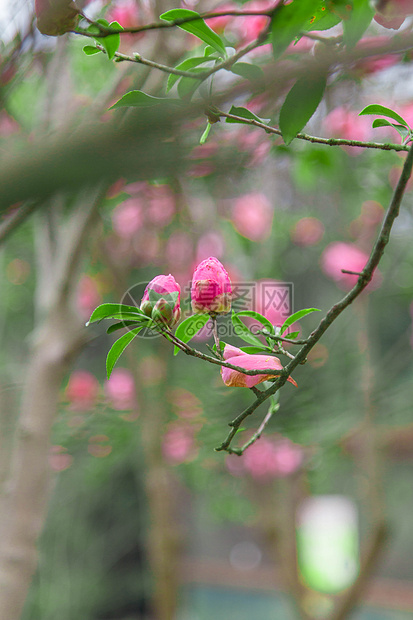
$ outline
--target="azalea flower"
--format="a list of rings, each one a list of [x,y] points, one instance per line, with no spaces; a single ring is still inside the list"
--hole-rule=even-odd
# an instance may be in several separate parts
[[[283,366],[277,357],[268,355],[248,354],[237,348],[230,345],[226,345],[223,354],[224,360],[233,365],[241,367],[247,370],[283,370]],[[271,374],[247,375],[233,369],[225,367],[221,367],[221,376],[226,386],[233,387],[244,387],[251,388],[262,382],[270,379],[274,379],[277,375]],[[287,380],[297,387],[297,383],[290,375]]]
[[[230,312],[232,291],[230,279],[228,273],[218,259],[214,257],[209,257],[198,265],[195,270],[193,275],[191,291],[191,297],[192,309],[194,313],[201,313],[224,314]]]

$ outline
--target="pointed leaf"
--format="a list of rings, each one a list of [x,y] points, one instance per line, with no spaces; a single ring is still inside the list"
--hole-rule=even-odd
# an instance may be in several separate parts
[[[120,34],[116,34],[103,37],[97,39],[98,43],[103,46],[108,56],[109,60],[112,60],[119,47],[120,43]],[[113,26],[123,31],[123,28],[118,22],[114,21],[108,24],[107,20],[99,19],[96,21],[107,27]]]
[[[123,107],[150,107],[161,104],[167,102],[171,102],[175,100],[170,99],[155,97],[147,94],[142,91],[136,90],[132,90],[124,95],[112,106],[108,109],[115,109]]]
[[[106,363],[107,374],[107,378],[109,379],[115,364],[120,356],[124,350],[142,329],[144,327],[139,327],[135,329],[130,331],[129,331],[118,339],[113,345],[108,353]]]
[[[252,318],[260,322],[263,326],[267,328],[270,334],[274,334],[274,328],[270,321],[264,316],[261,314],[257,312],[253,311],[240,311],[235,314],[238,316],[244,316]]]
[[[240,348],[244,353],[253,354],[258,354],[268,352],[272,350],[270,348],[263,345],[261,347],[255,346],[248,346],[240,347]]]
[[[407,138],[409,136],[410,132],[408,128],[403,125],[396,124],[386,120],[387,119],[375,119],[372,124],[373,129],[374,128],[386,126],[390,126],[394,128],[400,135],[403,139]]]
[[[178,64],[175,68],[182,71],[187,71],[192,69],[202,64],[217,60],[215,57],[207,56],[203,57],[195,57],[189,58]],[[181,76],[173,74],[170,74],[167,83],[166,91],[167,93],[180,78]]]
[[[122,321],[121,323],[117,323],[112,325],[107,329],[106,334],[110,334],[121,329],[129,327],[133,325],[134,326],[138,327],[139,324],[135,321]]]
[[[354,47],[356,43],[360,40],[373,18],[375,11],[370,5],[370,0],[353,0],[352,5],[352,9],[348,18],[343,21],[343,39],[347,47]]]
[[[181,24],[177,24],[178,27],[196,36],[219,52],[226,56],[225,46],[218,34],[213,31],[201,18]],[[199,13],[191,10],[178,8],[170,10],[162,14],[160,18],[167,21],[175,21],[189,17],[199,17]]]
[[[199,144],[202,145],[206,142],[210,132],[211,127],[213,126],[208,121],[205,129],[199,141]]]
[[[251,333],[251,332],[245,325],[237,315],[237,314],[233,312],[231,317],[232,323],[234,327],[235,335],[246,342],[257,347],[263,348],[264,346],[257,336]]]
[[[117,315],[121,314],[125,314],[138,315],[135,320],[140,320],[140,318],[145,316],[138,307],[117,303],[106,303],[98,306],[92,313],[91,317],[86,325],[107,318],[112,318]]]
[[[180,97],[183,101],[189,101],[196,90],[201,85],[202,81],[194,78],[182,77],[178,84],[177,90]],[[204,71],[201,69],[194,69],[193,73],[199,72],[201,73]]]
[[[305,309],[298,311],[286,319],[280,330],[280,335],[282,335],[290,325],[304,317],[309,314],[313,312],[320,311],[320,309],[314,308],[308,308],[310,309]]]
[[[286,334],[285,333],[283,337],[289,339],[296,339],[300,332],[299,331],[296,331]]]
[[[206,324],[210,318],[208,314],[196,314],[192,315],[180,323],[175,332],[175,336],[185,343],[188,343]],[[180,351],[179,347],[175,346],[174,349],[174,356]]]
[[[101,50],[100,50],[95,47],[90,45],[87,45],[83,47],[83,52],[87,55],[95,55],[93,54],[101,53]]]
[[[262,119],[258,117],[249,110],[243,107],[232,106],[229,113],[242,118],[249,120],[254,120],[261,123],[266,124],[270,123],[270,119]],[[226,118],[226,123],[244,124],[243,121]]]
[[[299,78],[287,95],[280,112],[279,124],[285,144],[288,146],[295,137],[304,127],[310,119],[316,110],[323,96],[326,85],[326,76],[312,77]]]
[[[394,120],[402,125],[409,127],[408,123],[401,116],[391,109],[381,105],[377,104],[372,104],[364,108],[358,115],[378,115],[385,116]]]
[[[330,2],[325,0],[321,0],[321,2],[318,7],[314,10],[313,14],[305,25],[302,30],[304,31],[321,30],[327,30],[338,24],[341,20],[341,17],[332,11],[333,6]]]
[[[314,0],[293,0],[287,5],[280,5],[274,12],[271,25],[271,41],[273,48],[273,54],[276,59],[286,50],[288,46],[300,32],[308,21],[313,16],[315,7],[319,4]]]

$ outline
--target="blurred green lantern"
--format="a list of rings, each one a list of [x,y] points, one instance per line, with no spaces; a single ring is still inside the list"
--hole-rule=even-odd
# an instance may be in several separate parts
[[[328,594],[335,594],[341,592],[354,583],[359,571],[359,545],[357,508],[352,500],[344,496],[336,495],[310,497],[303,502],[299,509],[297,523],[297,550],[299,571],[303,580],[307,586],[316,591]]]

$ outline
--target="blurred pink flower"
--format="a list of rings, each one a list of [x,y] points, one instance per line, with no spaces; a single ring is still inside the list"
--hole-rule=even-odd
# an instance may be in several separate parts
[[[367,57],[357,62],[357,68],[361,74],[365,75],[377,72],[387,68],[396,64],[400,61],[400,55],[396,54],[379,54],[381,55]],[[367,50],[376,48],[389,42],[389,36],[375,36],[373,37],[363,38],[357,45],[357,50]]]
[[[230,312],[232,291],[231,284],[228,273],[220,262],[216,257],[211,256],[198,264],[193,274],[191,290],[191,302],[193,313],[207,313],[222,314]]]
[[[284,437],[274,438],[266,437],[262,437],[247,448],[241,457],[230,455],[226,460],[226,466],[232,475],[239,477],[246,473],[252,476],[256,480],[260,482],[267,482],[274,478],[284,477],[293,474],[299,469],[303,462],[304,458],[304,451],[299,445]]]
[[[140,199],[136,197],[126,200],[118,205],[113,212],[112,217],[112,222],[114,230],[120,238],[129,240],[142,228],[144,221],[142,206]]]
[[[133,409],[136,403],[136,396],[134,380],[130,371],[124,368],[116,368],[113,371],[109,379],[105,383],[105,393],[109,401],[112,408],[116,410],[121,411]]]
[[[102,297],[99,290],[99,286],[95,278],[84,274],[80,279],[77,292],[77,306],[83,318],[88,319],[95,308],[102,303]]]
[[[325,249],[321,258],[321,267],[325,274],[336,282],[339,287],[344,290],[349,290],[356,284],[358,277],[357,275],[342,273],[342,269],[358,272],[362,272],[366,264],[369,257],[366,253],[354,245],[342,242],[333,242]],[[381,276],[376,268],[372,279],[367,288],[371,290],[378,287],[381,283]]]
[[[377,4],[378,12],[374,15],[374,20],[385,28],[392,29],[399,29],[407,16],[413,12],[413,0],[382,0]]]
[[[222,33],[225,29],[227,25],[235,19],[239,19],[240,18],[235,18],[228,15],[224,15],[207,21],[214,31],[218,33]],[[216,6],[213,12],[221,12],[234,10],[239,11],[240,9],[238,4],[232,2],[228,2],[223,4]]]
[[[283,370],[283,366],[278,358],[273,356],[259,355],[253,355],[245,353],[241,350],[230,345],[226,345],[223,354],[224,358],[227,362],[245,369],[246,370],[259,370],[263,369],[274,370]],[[230,387],[243,387],[250,388],[260,383],[269,379],[274,379],[277,375],[270,374],[250,375],[246,375],[238,371],[225,367],[221,367],[221,374],[224,384]],[[287,380],[297,387],[297,384],[290,375]]]
[[[235,202],[232,212],[232,219],[235,229],[242,235],[253,241],[262,241],[270,236],[273,216],[273,210],[270,203],[264,194],[258,192],[241,195]]]
[[[103,435],[96,435],[89,438],[88,448],[88,452],[93,456],[97,458],[104,458],[108,456],[112,451],[112,446],[109,444],[104,445],[104,443],[110,441],[109,436]]]
[[[234,20],[234,29],[241,40],[242,44],[246,44],[255,40],[268,24],[269,18],[264,15],[253,16],[239,17]],[[269,9],[273,6],[272,0],[253,0],[243,4],[243,10],[256,11],[265,11]]]
[[[375,233],[377,227],[383,219],[384,215],[384,208],[380,203],[370,200],[372,201],[365,201],[362,205],[360,216],[351,222],[350,227],[350,231],[353,237],[367,239]]]
[[[193,393],[183,388],[176,387],[172,389],[169,394],[169,399],[172,405],[173,412],[180,418],[189,419],[199,418],[203,412],[202,403]]]
[[[159,185],[157,186],[150,186],[148,193],[149,198],[148,215],[149,220],[155,225],[161,227],[165,226],[171,222],[175,212],[175,203],[174,196],[171,189],[168,185]]]
[[[116,21],[125,28],[130,28],[139,26],[139,10],[137,2],[133,0],[119,0],[112,4],[106,16],[106,18],[109,22]]]
[[[291,232],[292,241],[297,245],[305,247],[315,245],[322,239],[325,230],[322,222],[318,219],[314,217],[303,217],[296,223]]]
[[[0,136],[7,137],[17,133],[20,131],[20,126],[17,121],[4,110],[0,112]]]
[[[290,296],[290,290],[286,287],[284,283],[269,279],[263,279],[256,282],[255,297],[255,307],[250,308],[265,316],[274,326],[281,327],[287,318],[293,313],[292,302]],[[290,326],[289,333],[298,330],[297,324]]]
[[[67,449],[60,445],[54,445],[50,447],[49,458],[49,464],[52,470],[56,472],[64,471],[70,467],[73,461],[73,457],[67,453]]]
[[[87,410],[92,409],[95,404],[99,390],[99,385],[98,381],[94,375],[88,371],[84,370],[74,370],[70,376],[68,384],[65,391],[65,396],[70,403],[72,409],[79,410]]]
[[[371,137],[372,133],[371,124],[371,120],[366,116],[359,116],[358,113],[341,106],[331,111],[325,118],[323,123],[325,129],[329,136],[351,140],[368,141]],[[354,147],[346,147],[346,151],[350,154],[356,154],[361,150]]]
[[[197,451],[194,438],[193,431],[188,425],[170,425],[164,436],[162,444],[162,449],[165,460],[172,464],[179,464],[193,460],[197,456]]]

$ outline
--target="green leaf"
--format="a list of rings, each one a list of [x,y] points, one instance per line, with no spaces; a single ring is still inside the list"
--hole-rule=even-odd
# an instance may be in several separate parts
[[[264,316],[261,314],[257,312],[253,311],[238,311],[240,312],[236,312],[237,316],[246,316],[254,319],[260,322],[263,326],[267,328],[270,334],[274,334],[274,328],[270,321]]]
[[[233,324],[236,336],[248,343],[253,345],[262,349],[264,345],[262,343],[257,336],[253,335],[249,329],[245,325],[237,315],[237,314],[233,312],[231,318],[232,324]]]
[[[353,0],[353,6],[348,19],[343,20],[343,39],[347,47],[354,47],[361,38],[372,20],[375,12],[371,6],[369,0]]]
[[[103,46],[108,56],[109,60],[112,60],[119,47],[120,43],[120,34],[116,34],[103,37],[97,39],[98,43]],[[123,31],[123,28],[118,22],[114,21],[109,24],[106,20],[98,19],[97,22],[107,27],[113,26]]]
[[[181,99],[185,101],[189,101],[196,90],[201,84],[202,80],[197,79],[193,78],[182,77],[178,84],[177,90],[179,95]],[[199,72],[201,73],[204,71],[201,69],[194,69],[193,73]]]
[[[88,56],[96,54],[101,52],[101,50],[100,50],[95,47],[90,45],[87,45],[83,47],[83,52]]]
[[[112,106],[108,109],[115,109],[123,107],[150,107],[161,104],[167,102],[171,102],[175,100],[170,99],[155,97],[147,94],[142,91],[138,90],[132,90],[124,95]]]
[[[106,334],[110,334],[123,328],[129,327],[133,325],[138,326],[138,322],[130,320],[132,321],[122,321],[121,323],[117,323],[112,325],[107,329]]]
[[[326,76],[311,77],[299,78],[287,95],[280,112],[279,124],[285,144],[288,146],[295,137],[304,127],[310,119],[316,110],[323,96],[326,85]]]
[[[284,338],[291,339],[296,339],[300,332],[299,331],[295,331],[285,335],[284,334]]]
[[[217,51],[214,47],[210,46],[206,46],[204,50],[204,56],[212,56],[214,60],[223,60],[223,55],[222,53]]]
[[[311,17],[305,25],[302,30],[304,31],[321,30],[327,30],[338,24],[341,20],[341,17],[334,13],[331,9],[332,6],[330,2],[328,4],[325,0],[321,0],[320,5],[316,8]]]
[[[320,4],[315,0],[293,0],[289,5],[280,5],[274,12],[271,25],[271,40],[274,58],[278,59],[281,54],[286,50],[288,46],[301,31],[314,14],[314,9]]]
[[[209,56],[205,56],[203,57],[195,57],[189,58],[178,64],[175,68],[182,71],[187,71],[192,69],[204,63],[215,61],[217,58]],[[170,74],[167,83],[166,92],[168,92],[181,77],[180,75]]]
[[[230,69],[231,72],[244,78],[250,81],[254,85],[258,87],[262,90],[264,90],[264,82],[265,78],[263,70],[259,66],[252,64],[244,62],[236,62]]]
[[[210,318],[208,314],[196,314],[192,315],[179,324],[174,335],[186,344],[188,342],[203,328]],[[180,351],[179,347],[175,346],[174,349],[174,356]]]
[[[385,119],[375,119],[372,124],[373,129],[374,128],[386,126],[390,126],[394,128],[400,135],[403,139],[407,138],[409,136],[410,132],[408,128],[403,125],[396,124],[389,121]]]
[[[259,354],[265,352],[271,351],[271,349],[262,345],[261,347],[255,346],[248,346],[240,347],[240,348],[244,353],[253,354]]]
[[[208,121],[205,129],[200,139],[199,144],[203,145],[206,142],[210,132],[211,127],[213,126]]]
[[[280,330],[280,335],[282,335],[287,329],[287,328],[295,322],[299,320],[309,314],[318,311],[320,311],[320,309],[314,308],[308,308],[310,309],[305,309],[298,311],[286,319]]]
[[[100,305],[93,311],[88,323],[86,323],[87,326],[92,323],[104,319],[108,318],[112,318],[117,315],[122,314],[129,315],[138,315],[135,320],[140,320],[140,318],[145,316],[138,307],[117,303],[106,303]]]
[[[142,329],[142,326],[130,331],[129,331],[118,339],[113,345],[109,351],[107,357],[106,361],[107,377],[109,379],[113,369],[118,359],[124,350]]]
[[[229,113],[242,118],[249,120],[254,120],[267,125],[270,121],[270,119],[262,119],[258,117],[250,111],[244,107],[240,107],[232,106]],[[244,124],[243,121],[226,118],[226,123]]]
[[[394,120],[404,126],[409,127],[408,123],[401,116],[391,109],[377,104],[372,104],[364,108],[358,115],[378,115],[385,116]]]
[[[209,45],[219,52],[226,56],[226,52],[225,47],[219,35],[212,30],[201,18],[178,25],[178,27],[196,36],[208,45]],[[162,14],[160,18],[167,21],[175,21],[189,17],[199,16],[199,13],[191,10],[178,8],[170,10]]]

